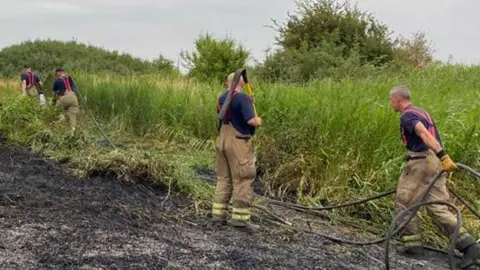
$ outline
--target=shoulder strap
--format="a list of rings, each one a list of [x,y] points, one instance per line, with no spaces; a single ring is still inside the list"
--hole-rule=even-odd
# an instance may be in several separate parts
[[[33,86],[34,84],[34,76],[33,72],[27,72],[27,75],[29,80],[28,85]]]
[[[222,95],[226,94],[228,90],[224,92],[218,96],[217,101],[216,108],[217,106],[217,115],[220,111],[222,106],[220,104],[220,99]]]
[[[234,98],[238,95],[239,92],[234,92],[232,95],[230,105],[229,103],[229,108],[227,108],[226,117],[226,119],[231,120],[231,111]]]
[[[65,90],[67,91],[71,91],[72,89],[70,83],[68,79],[70,77],[66,76],[63,79],[62,77],[63,84],[64,82]]]
[[[237,94],[240,92],[234,92],[231,98],[231,101],[233,101],[234,97],[238,95]],[[220,102],[217,102],[217,109],[219,109],[220,111],[221,107],[222,107],[224,106],[220,105]],[[232,105],[232,103],[230,103],[230,108]]]
[[[429,125],[428,130],[431,135],[438,140],[440,144],[443,148],[442,140],[438,131],[436,127],[436,125],[427,111],[421,111],[417,109],[416,109],[411,108],[406,110],[402,113],[410,112],[418,116],[420,116],[424,118],[428,123]]]
[[[411,112],[419,116],[421,116],[426,119],[429,124],[433,124],[433,122],[429,114],[427,113],[429,112],[423,111],[423,112],[417,109],[408,109],[404,111],[404,113],[409,112]]]

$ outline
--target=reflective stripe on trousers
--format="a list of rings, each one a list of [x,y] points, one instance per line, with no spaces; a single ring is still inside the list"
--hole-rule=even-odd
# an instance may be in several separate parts
[[[249,208],[253,197],[253,185],[256,175],[256,160],[253,151],[252,140],[238,139],[238,137],[245,137],[245,134],[241,134],[234,128],[232,124],[222,125],[219,137],[216,139],[216,177],[217,181],[214,200],[214,204],[220,204],[224,205],[232,201],[232,219],[246,221],[250,220],[250,212]]]
[[[407,235],[402,237],[401,239],[403,243],[405,248],[421,247],[423,245],[421,235],[415,234],[417,235]]]
[[[228,211],[228,206],[227,204],[217,203],[214,202],[212,206],[212,215],[217,216],[222,216],[222,217],[227,215]]]
[[[233,208],[232,211],[232,220],[245,221],[249,221],[251,216],[250,209],[248,208]]]

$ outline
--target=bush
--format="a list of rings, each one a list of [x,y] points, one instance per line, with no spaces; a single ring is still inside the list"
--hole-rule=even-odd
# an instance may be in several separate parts
[[[53,73],[56,67],[62,67],[72,72],[82,72],[123,75],[143,73],[168,73],[177,72],[173,66],[173,62],[164,58],[161,55],[153,61],[148,61],[133,57],[127,54],[120,54],[116,51],[109,51],[95,46],[87,45],[74,41],[67,42],[51,40],[38,40],[34,41],[26,41],[19,44],[7,47],[0,51],[0,77],[7,77],[18,76],[26,63],[32,65],[32,68],[44,78],[48,75]]]
[[[249,52],[240,45],[234,40],[229,38],[219,39],[215,39],[212,35],[207,33],[196,39],[195,44],[195,51],[191,53],[187,51],[182,51],[181,56],[184,62],[184,66],[189,69],[189,76],[205,81],[225,82],[227,75],[232,72],[240,68],[244,67],[249,56]]]
[[[362,77],[369,76],[382,70],[380,67],[376,67],[372,64],[362,62],[359,51],[352,51],[348,57],[342,56],[341,52],[344,48],[330,44],[321,48],[308,49],[306,48],[297,49],[279,50],[274,53],[268,55],[262,65],[256,67],[255,71],[255,75],[266,81],[289,82],[306,82],[312,80],[318,80],[326,78],[336,79],[340,79],[348,77]]]
[[[342,56],[349,56],[353,51],[357,50],[365,62],[385,63],[393,59],[393,44],[388,35],[388,30],[386,26],[377,22],[373,16],[365,12],[360,11],[356,6],[352,6],[346,1],[342,3],[334,0],[302,0],[297,3],[297,9],[296,14],[288,14],[287,23],[283,25],[276,24],[279,35],[276,39],[279,45],[284,49],[299,49],[303,48],[310,49],[331,45],[340,46],[342,49]]]
[[[399,37],[396,41],[395,55],[397,62],[417,68],[422,69],[433,62],[433,50],[430,43],[427,40],[426,34],[422,32],[418,32],[413,34],[413,36],[410,40],[404,37]]]
[[[371,15],[361,11],[355,6],[351,6],[348,2],[342,3],[331,0],[302,0],[297,3],[297,11],[293,14],[288,14],[287,22],[281,25],[275,22],[275,30],[279,33],[275,40],[280,47],[275,53],[268,55],[260,70],[264,77],[271,79],[292,80],[302,82],[314,78],[330,76],[341,77],[356,73],[364,67],[372,67],[384,66],[394,60],[394,44],[391,40],[386,26],[376,21]]]

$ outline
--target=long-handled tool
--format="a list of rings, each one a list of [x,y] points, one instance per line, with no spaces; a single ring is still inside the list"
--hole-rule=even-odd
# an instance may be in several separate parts
[[[247,94],[252,100],[255,116],[256,118],[257,116],[257,112],[254,103],[254,98],[253,91],[248,81],[247,73],[245,68],[242,68],[237,70],[234,74],[231,85],[229,89],[222,107],[220,111],[217,116],[218,124],[218,131],[220,131],[222,125],[225,121],[225,118],[227,110],[231,104],[234,91],[240,81],[242,77],[247,91]]]
[[[248,95],[252,101],[252,105],[254,110],[255,117],[258,117],[257,111],[255,105],[255,100],[254,96],[253,91],[249,82],[248,81],[246,74],[246,71],[245,74],[244,78],[245,82],[245,87]]]

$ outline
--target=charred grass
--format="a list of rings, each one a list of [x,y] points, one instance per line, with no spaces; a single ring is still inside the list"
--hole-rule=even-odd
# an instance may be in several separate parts
[[[480,107],[480,95],[478,91],[480,72],[477,68],[455,67],[435,67],[424,71],[410,71],[400,74],[386,74],[360,80],[322,81],[305,85],[253,84],[258,109],[266,124],[258,130],[255,142],[261,177],[258,188],[266,195],[291,200],[308,206],[329,205],[371,196],[394,187],[403,165],[404,152],[398,132],[398,116],[391,111],[388,102],[388,90],[396,84],[405,83],[412,88],[415,103],[429,110],[438,124],[448,151],[454,160],[480,169],[478,134]],[[113,176],[126,183],[153,182],[161,184],[164,188],[182,192],[196,201],[197,209],[208,210],[213,188],[196,176],[198,171],[213,173],[215,128],[215,100],[222,87],[185,80],[173,80],[148,76],[137,78],[101,78],[85,74],[75,74],[84,98],[80,133],[74,138],[69,138],[65,123],[58,122],[59,112],[51,108],[42,110],[30,99],[21,99],[10,91],[0,91],[0,127],[10,143],[29,147],[35,151],[67,164],[70,171],[75,177]],[[384,231],[393,215],[393,199],[387,198],[358,206],[329,212],[328,216],[334,221],[344,220],[379,231]],[[458,171],[449,181],[449,186],[478,208],[479,182]],[[425,238],[446,248],[448,240],[440,235],[426,214],[422,213]],[[478,236],[480,228],[477,221],[464,210],[464,225]],[[111,147],[91,121],[86,110],[93,114],[117,148]]]

